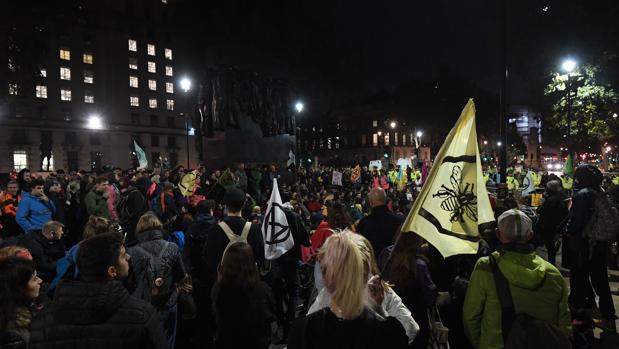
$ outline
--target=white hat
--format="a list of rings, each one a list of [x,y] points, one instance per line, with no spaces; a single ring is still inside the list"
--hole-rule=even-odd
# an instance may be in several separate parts
[[[532,220],[524,213],[517,209],[510,209],[499,216],[498,221],[498,228],[502,236],[507,240],[514,242],[525,242],[529,240],[529,235],[532,231]]]

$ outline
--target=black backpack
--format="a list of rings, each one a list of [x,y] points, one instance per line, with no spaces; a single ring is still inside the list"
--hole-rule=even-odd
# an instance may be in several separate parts
[[[134,248],[140,251],[146,257],[138,258],[132,258],[132,267],[134,268],[135,288],[132,293],[132,295],[149,302],[156,307],[163,307],[169,299],[175,288],[172,272],[172,266],[162,257],[172,243],[166,241],[157,255],[153,254],[137,244]]]
[[[509,283],[499,269],[496,260],[491,253],[489,259],[499,299],[502,309],[502,332],[505,349],[528,349],[571,348],[571,341],[558,327],[544,320],[539,319],[524,313],[516,314],[513,301],[509,287]]]

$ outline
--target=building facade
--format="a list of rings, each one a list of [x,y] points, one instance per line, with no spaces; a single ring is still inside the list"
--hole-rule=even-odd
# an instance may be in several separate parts
[[[189,97],[179,89],[172,20],[175,5],[165,0],[90,1],[73,0],[8,5],[0,29],[0,56],[6,64],[0,74],[0,173],[14,169],[29,168],[34,171],[47,170],[97,170],[107,165],[128,168],[138,165],[133,145],[136,141],[147,155],[150,167],[158,166],[171,167],[177,164],[197,165],[197,158],[189,132],[190,122],[184,117]]]

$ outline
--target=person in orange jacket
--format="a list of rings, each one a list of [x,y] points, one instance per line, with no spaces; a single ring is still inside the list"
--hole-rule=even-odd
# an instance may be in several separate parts
[[[16,236],[24,232],[18,224],[17,224],[15,219],[18,205],[21,200],[21,196],[18,195],[19,189],[18,181],[12,180],[7,184],[7,188],[4,195],[0,196],[0,204],[2,211],[2,218],[1,222],[2,226],[2,237]]]

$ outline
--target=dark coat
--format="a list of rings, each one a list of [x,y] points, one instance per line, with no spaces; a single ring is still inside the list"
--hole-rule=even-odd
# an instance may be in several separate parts
[[[61,348],[65,349],[74,348],[102,349],[119,348],[133,349],[142,348],[167,348],[167,342],[162,329],[158,314],[151,305],[130,295],[119,281],[108,281],[87,283],[78,281],[63,281],[56,290],[55,297],[51,305],[35,318],[31,327],[31,339],[30,348],[34,349],[43,348],[48,349]]]
[[[567,203],[564,201],[565,197],[562,192],[561,194],[553,194],[547,197],[542,204],[537,210],[539,217],[534,234],[538,235],[545,240],[552,240],[558,232],[558,229],[568,215]]]
[[[270,343],[271,327],[271,322],[275,321],[275,303],[269,286],[261,281],[251,290],[221,288],[219,284],[214,285],[211,296],[213,308],[217,326],[215,340],[216,348],[268,348]]]
[[[359,223],[357,231],[369,240],[373,246],[375,255],[379,256],[382,250],[386,247],[393,244],[399,226],[403,225],[405,218],[403,215],[397,215],[390,211],[386,205],[373,207],[371,214],[363,218]]]
[[[140,218],[147,210],[146,199],[139,189],[131,186],[124,191],[119,196],[127,198],[126,208],[125,212],[118,212],[121,225],[127,234],[125,240],[128,242],[135,240],[135,229]]]
[[[187,266],[193,277],[203,277],[205,272],[203,267],[202,258],[202,252],[204,249],[207,239],[208,231],[213,225],[217,224],[216,218],[209,214],[200,212],[195,215],[194,220],[189,227],[187,232],[185,250]]]
[[[407,348],[408,339],[402,326],[397,319],[390,317],[383,319],[367,308],[354,320],[343,320],[336,317],[328,307],[294,321],[288,341],[288,349],[302,348],[313,349],[354,349],[387,348],[393,349],[402,348]]]
[[[224,251],[229,242],[229,240],[222,229],[216,224],[211,227],[207,233],[207,241],[203,251],[203,256],[208,277],[215,281],[217,268],[223,256]],[[256,224],[252,224],[248,237],[248,242],[251,246],[253,251],[255,260],[259,267],[263,265],[264,259],[264,243],[260,226]],[[246,222],[243,218],[234,216],[226,216],[224,220],[235,234],[240,235]]]
[[[24,237],[19,244],[29,250],[31,254],[40,278],[44,281],[49,282],[55,276],[56,270],[56,262],[65,255],[64,243],[60,240],[49,240],[40,232],[31,232]]]

